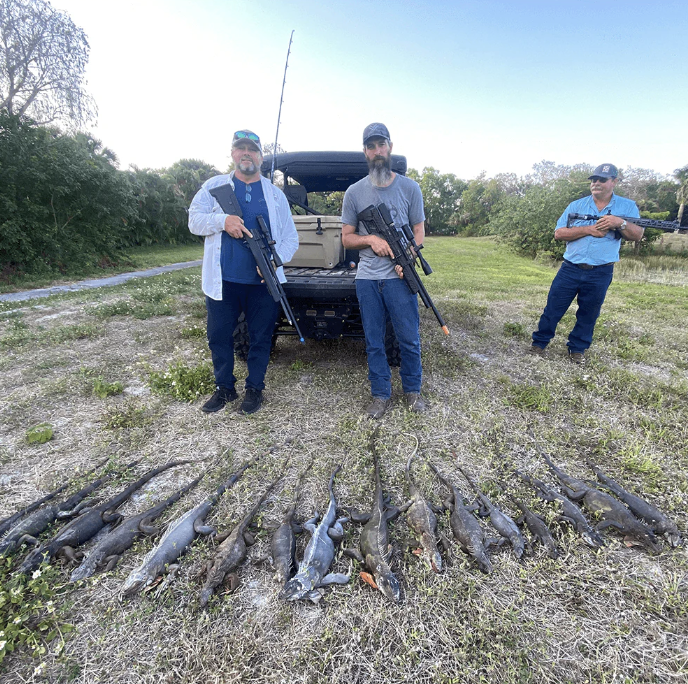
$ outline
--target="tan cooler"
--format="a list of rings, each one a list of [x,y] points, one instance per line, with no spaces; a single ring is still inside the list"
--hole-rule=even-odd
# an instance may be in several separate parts
[[[285,266],[309,268],[334,268],[343,258],[343,251],[341,238],[342,226],[341,217],[333,216],[294,215],[293,219],[299,236],[299,248],[291,261]]]

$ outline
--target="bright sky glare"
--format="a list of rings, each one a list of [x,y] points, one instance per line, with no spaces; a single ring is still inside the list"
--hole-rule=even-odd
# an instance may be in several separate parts
[[[406,155],[411,168],[433,167],[469,179],[484,171],[490,176],[503,172],[528,173],[533,164],[546,159],[562,164],[611,162],[619,166],[648,168],[667,175],[688,163],[685,37],[688,33],[688,2],[681,0],[456,0],[376,2],[372,0],[120,0],[116,3],[87,0],[52,0],[53,6],[66,11],[87,34],[91,48],[87,85],[100,110],[94,135],[117,154],[122,167],[163,168],[182,158],[200,159],[226,170],[232,133],[239,128],[254,129],[265,143],[274,141],[281,85],[290,32],[295,29],[284,97],[278,143],[288,151],[362,149],[361,130],[371,121],[382,121],[389,127],[396,153]]]

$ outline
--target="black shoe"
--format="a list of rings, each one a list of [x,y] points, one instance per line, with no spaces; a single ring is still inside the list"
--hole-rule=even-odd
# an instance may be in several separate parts
[[[211,413],[216,412],[224,408],[227,403],[237,399],[238,395],[235,389],[231,388],[218,387],[214,393],[206,403],[202,406],[201,410],[206,413]]]
[[[262,391],[247,387],[244,399],[240,407],[240,411],[245,414],[252,414],[259,410],[262,404]]]

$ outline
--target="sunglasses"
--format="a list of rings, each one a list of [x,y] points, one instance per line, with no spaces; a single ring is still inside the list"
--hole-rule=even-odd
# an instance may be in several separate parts
[[[604,178],[595,176],[595,177],[590,178],[591,182],[596,182],[604,184],[605,183],[611,179],[607,178]]]
[[[253,133],[246,133],[242,131],[238,131],[234,133],[234,139],[247,139],[259,143],[260,141],[259,137]]]

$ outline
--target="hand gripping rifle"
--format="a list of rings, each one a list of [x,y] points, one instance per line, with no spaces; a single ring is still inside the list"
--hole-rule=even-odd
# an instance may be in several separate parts
[[[643,228],[653,228],[668,232],[672,232],[685,228],[680,225],[678,221],[662,221],[658,220],[623,216],[619,216],[619,218]],[[571,227],[573,221],[579,220],[592,221],[596,221],[600,219],[601,215],[587,214],[569,213],[567,219],[567,228]],[[622,238],[618,230],[616,232],[617,238]],[[607,215],[612,213],[608,210]]]
[[[244,235],[244,239],[249,247],[273,300],[280,303],[289,324],[294,327],[301,343],[306,344],[283,288],[277,276],[276,269],[284,264],[275,250],[275,241],[271,239],[268,228],[262,215],[257,215],[259,227],[255,234]],[[209,191],[226,214],[242,217],[243,213],[230,183],[213,188]]]
[[[385,240],[389,245],[394,255],[392,260],[395,265],[401,266],[405,281],[413,294],[418,294],[426,308],[431,308],[445,334],[449,335],[448,329],[441,315],[432,301],[415,268],[415,262],[417,257],[426,276],[433,272],[421,253],[423,245],[417,245],[411,226],[403,225],[400,233],[396,227],[386,204],[382,203],[376,206],[372,204],[358,214],[357,220],[364,223],[369,234],[375,235]]]

